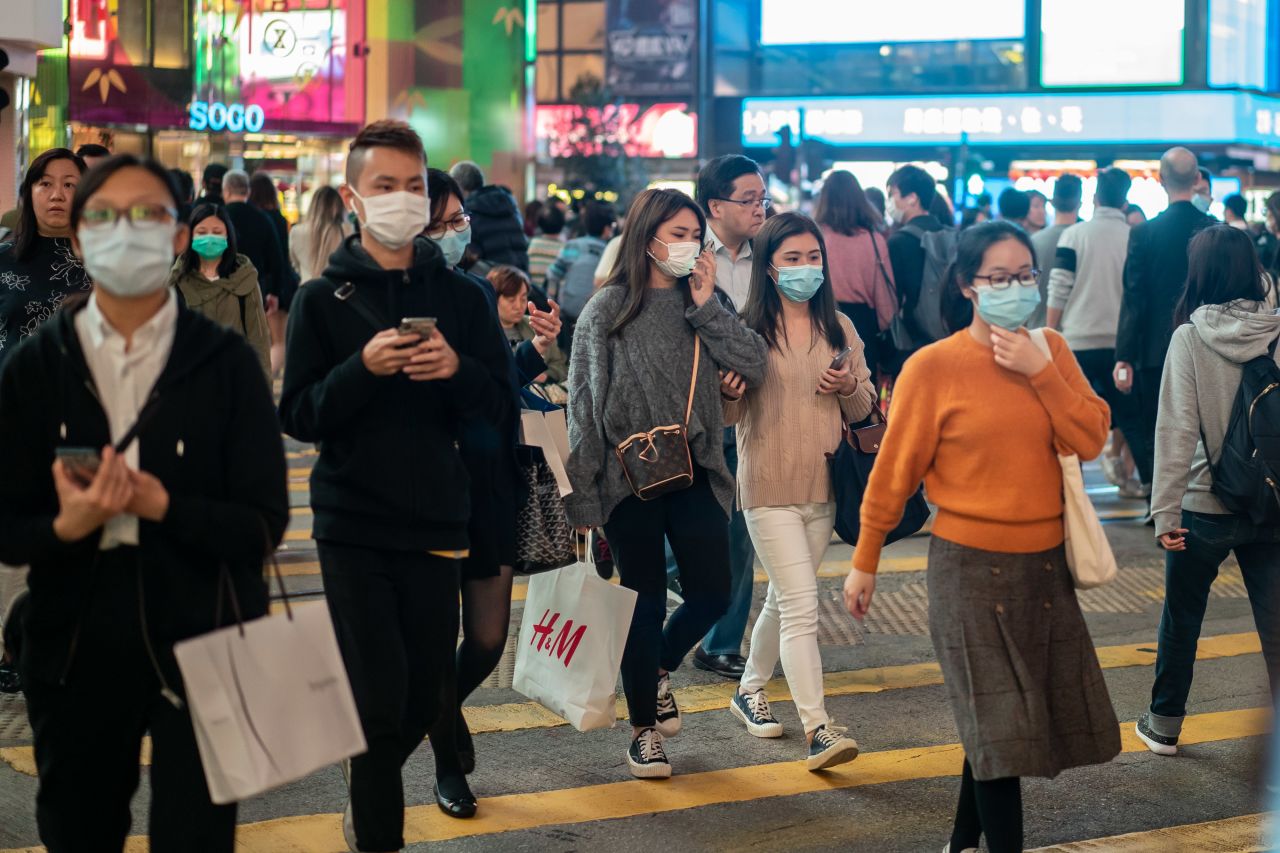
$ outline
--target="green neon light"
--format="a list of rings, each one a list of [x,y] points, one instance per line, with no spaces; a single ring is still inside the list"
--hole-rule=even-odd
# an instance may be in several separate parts
[[[537,0],[525,0],[525,61],[529,63],[536,62],[537,54]]]

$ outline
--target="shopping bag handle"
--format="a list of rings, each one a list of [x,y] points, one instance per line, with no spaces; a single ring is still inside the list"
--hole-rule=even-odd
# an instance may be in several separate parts
[[[225,562],[220,565],[215,618],[215,625],[221,626],[223,590],[228,592],[240,635],[244,635],[243,619],[235,589]],[[264,563],[268,563],[277,582],[287,618],[292,622],[293,618],[290,596],[285,586],[275,549],[270,547],[271,537],[264,518],[260,515],[256,515],[264,532],[264,541],[267,545],[267,552],[264,556]],[[268,577],[268,599],[270,590],[270,577]]]

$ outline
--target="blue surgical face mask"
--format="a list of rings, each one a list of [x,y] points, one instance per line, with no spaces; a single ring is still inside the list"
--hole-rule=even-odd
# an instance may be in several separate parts
[[[1037,285],[1025,286],[1013,284],[1005,289],[993,289],[988,286],[977,286],[973,289],[978,293],[978,313],[987,323],[1011,331],[1020,328],[1034,314],[1041,303],[1041,295]]]
[[[780,292],[791,301],[799,303],[807,302],[817,293],[824,281],[823,266],[804,265],[792,267],[773,267],[777,274],[777,285]]]
[[[1195,194],[1191,199],[1191,203],[1201,212],[1207,214],[1211,208],[1212,202],[1212,198],[1199,194]]]
[[[463,232],[457,232],[451,228],[439,239],[432,238],[432,240],[442,252],[447,266],[453,269],[461,260],[467,247],[471,241],[471,229],[469,225]]]

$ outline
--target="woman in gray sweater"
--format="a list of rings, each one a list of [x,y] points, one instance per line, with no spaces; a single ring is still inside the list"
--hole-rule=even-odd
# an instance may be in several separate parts
[[[569,522],[580,529],[604,526],[624,586],[636,590],[638,597],[622,662],[622,679],[634,733],[627,760],[637,778],[666,778],[672,773],[662,742],[680,731],[681,722],[667,676],[726,610],[730,585],[728,523],[735,486],[723,457],[722,387],[736,395],[745,383],[763,381],[767,348],[762,338],[745,327],[715,295],[716,261],[703,245],[706,223],[703,213],[689,197],[675,190],[648,190],[634,200],[614,275],[588,302],[578,320],[571,352],[568,421],[571,454],[566,468],[574,491],[566,499]],[[694,480],[688,487],[644,501],[633,492],[614,448],[635,434],[685,422],[692,383],[692,401],[686,426]],[[664,539],[669,540],[679,568],[684,601],[664,626],[666,591]],[[695,372],[695,340],[700,351]]]
[[[1202,231],[1190,241],[1188,278],[1164,370],[1157,422],[1152,510],[1158,542],[1166,551],[1166,590],[1150,709],[1137,722],[1137,735],[1157,754],[1174,756],[1192,681],[1192,672],[1209,590],[1223,561],[1233,552],[1240,566],[1273,686],[1280,670],[1280,528],[1255,524],[1247,517],[1231,513],[1213,494],[1210,460],[1219,461],[1244,362],[1269,354],[1277,359],[1276,343],[1280,335],[1280,314],[1266,304],[1262,270],[1249,237],[1238,229],[1219,225]]]

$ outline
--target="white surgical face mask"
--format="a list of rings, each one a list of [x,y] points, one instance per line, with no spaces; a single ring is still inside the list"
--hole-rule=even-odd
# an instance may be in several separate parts
[[[404,247],[425,230],[429,217],[429,198],[424,194],[400,191],[363,197],[351,189],[352,195],[363,204],[365,216],[360,221],[361,227],[371,235],[379,244],[393,251]]]
[[[122,217],[113,226],[97,228],[80,227],[77,232],[85,268],[94,281],[112,294],[119,297],[138,297],[148,295],[166,287],[174,256],[173,240],[177,226],[173,222],[134,224]]]
[[[885,216],[887,221],[892,224],[899,224],[903,218],[903,214],[894,197],[889,197],[886,202],[886,207]]]
[[[681,242],[667,243],[656,237],[652,239],[667,247],[669,257],[665,260],[659,260],[649,251],[649,256],[663,272],[676,278],[684,278],[691,274],[696,265],[698,256],[702,250],[702,245],[698,242]]]

